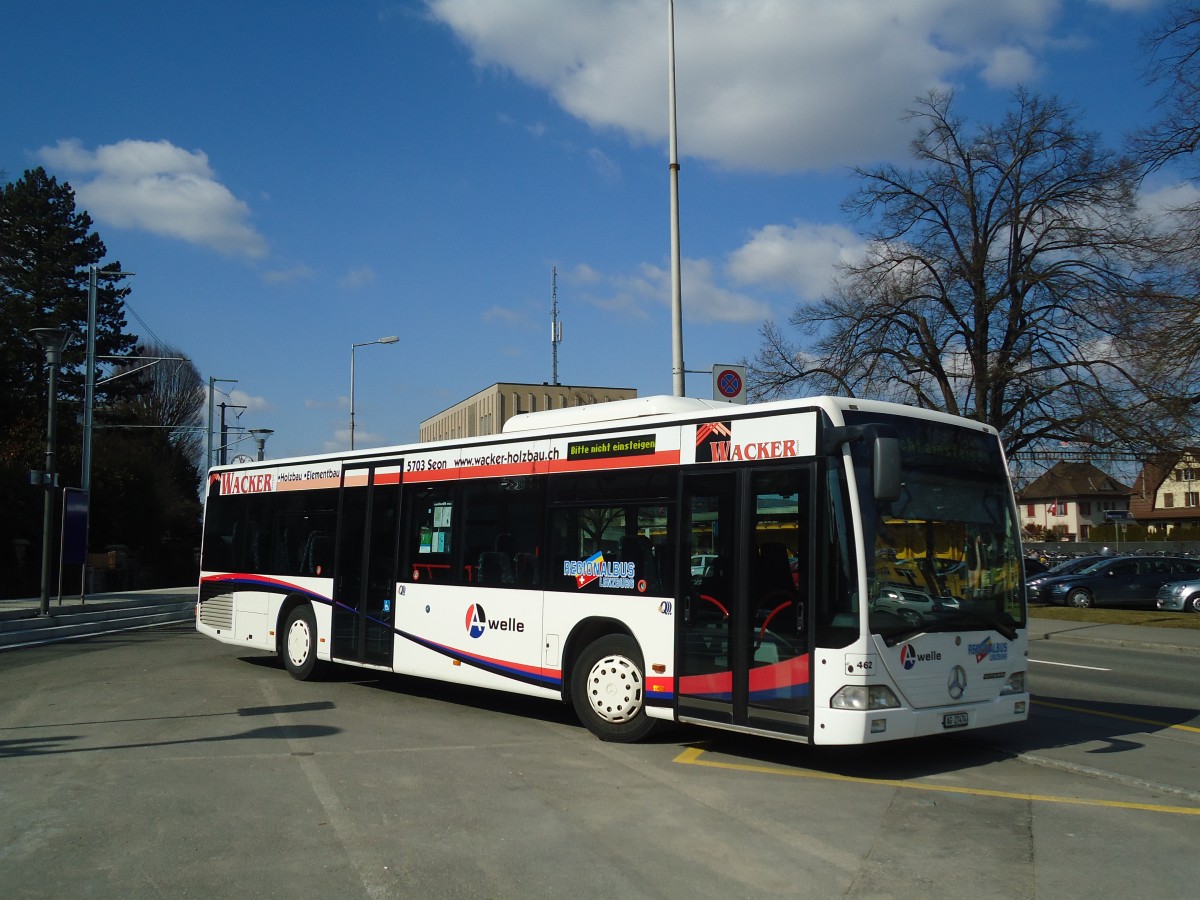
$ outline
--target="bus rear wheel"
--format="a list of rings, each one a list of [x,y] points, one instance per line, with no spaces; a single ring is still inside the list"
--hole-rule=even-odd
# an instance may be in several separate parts
[[[644,739],[656,730],[659,722],[646,716],[644,665],[638,644],[628,635],[613,634],[600,638],[588,646],[580,655],[573,670],[571,690],[573,706],[584,725],[601,740],[626,743]]]
[[[322,674],[323,667],[317,657],[317,631],[315,615],[310,605],[302,604],[292,609],[287,616],[279,648],[279,653],[289,674],[298,681],[314,680]]]

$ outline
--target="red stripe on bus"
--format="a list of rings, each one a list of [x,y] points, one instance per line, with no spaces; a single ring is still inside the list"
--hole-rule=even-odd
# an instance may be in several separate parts
[[[680,451],[673,450],[640,456],[615,457],[597,460],[550,460],[486,466],[468,466],[429,471],[405,472],[404,482],[427,482],[488,477],[495,477],[603,470],[619,470],[633,468],[678,465],[680,461]]]

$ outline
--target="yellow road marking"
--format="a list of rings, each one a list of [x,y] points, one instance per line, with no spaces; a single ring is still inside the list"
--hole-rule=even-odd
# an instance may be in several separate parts
[[[706,758],[703,746],[693,746],[686,749],[675,758],[674,763],[754,773],[908,789],[922,791],[1082,806],[1127,809],[1183,815],[1200,816],[1200,808],[1171,806],[1110,800],[1099,800],[1001,791],[988,789],[933,785],[915,782],[887,779],[876,779],[742,763],[722,762]]]
[[[1200,733],[1200,727],[1165,722],[1115,713],[1100,711],[1089,708],[1056,703],[1034,698],[1033,704],[1066,711],[1077,712],[1163,728],[1168,728],[1196,733]]]

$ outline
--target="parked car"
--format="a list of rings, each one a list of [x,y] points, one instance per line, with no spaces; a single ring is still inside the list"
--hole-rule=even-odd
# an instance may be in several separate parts
[[[1102,605],[1154,608],[1159,589],[1164,584],[1180,581],[1182,576],[1200,576],[1200,561],[1182,557],[1142,556],[1128,556],[1105,559],[1073,574],[1049,578],[1039,585],[1040,594],[1048,603],[1083,608]]]
[[[1049,579],[1079,572],[1097,563],[1114,557],[1106,555],[1090,555],[1066,560],[1057,564],[1041,574],[1028,575],[1026,579],[1027,596],[1030,602],[1036,602],[1049,603],[1042,592],[1042,585]]]
[[[700,578],[708,574],[708,569],[718,557],[714,554],[699,554],[691,556],[691,573],[694,578]]]
[[[1200,614],[1200,578],[1191,580],[1174,582],[1163,585],[1159,588],[1156,600],[1156,605],[1159,610],[1174,611],[1189,611]]]
[[[889,612],[895,615],[911,626],[920,627],[923,623],[936,621],[939,616],[959,610],[959,601],[952,597],[933,597],[928,593],[915,588],[892,584],[888,584],[881,589],[880,594],[871,604],[872,610]]]
[[[1023,561],[1024,571],[1027,579],[1035,577],[1043,574],[1053,567],[1032,556],[1024,556]]]

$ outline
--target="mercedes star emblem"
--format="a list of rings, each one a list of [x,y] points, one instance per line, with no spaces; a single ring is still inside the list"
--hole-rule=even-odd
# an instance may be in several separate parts
[[[951,671],[947,686],[950,697],[955,700],[959,700],[964,695],[967,684],[967,674],[965,669],[960,665],[956,665]]]

